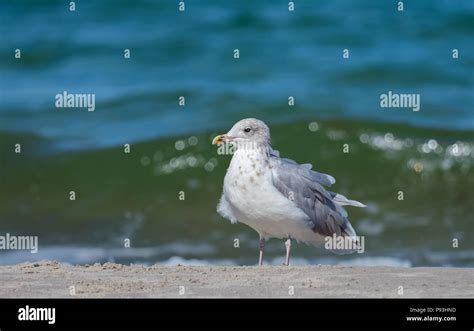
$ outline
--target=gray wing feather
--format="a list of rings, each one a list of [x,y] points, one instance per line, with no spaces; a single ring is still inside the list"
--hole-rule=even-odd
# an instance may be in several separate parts
[[[287,165],[288,169],[297,170],[301,175],[306,177],[311,180],[319,183],[326,186],[330,186],[336,182],[335,178],[327,174],[322,173],[311,170],[312,168],[312,164],[299,164],[295,161],[290,159],[284,158],[279,158],[271,155],[270,159],[279,160],[283,167]]]
[[[344,196],[340,194],[327,191],[331,194],[333,201],[334,202],[340,206],[348,205],[356,207],[365,207],[367,206],[361,203],[361,202],[354,200],[350,200]]]
[[[287,197],[291,197],[295,204],[307,214],[310,228],[315,232],[325,236],[332,236],[333,234],[345,236],[355,236],[356,234],[348,220],[347,213],[341,206],[343,205],[364,206],[357,201],[349,200],[341,195],[325,190],[322,185],[329,186],[335,182],[332,176],[313,171],[306,165],[299,165],[295,161],[287,159],[283,159],[271,154],[270,157],[270,163],[272,167],[273,181],[274,185],[281,193]]]

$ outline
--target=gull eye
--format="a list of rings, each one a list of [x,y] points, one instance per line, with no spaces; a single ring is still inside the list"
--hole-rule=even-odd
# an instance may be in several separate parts
[[[251,129],[252,128],[248,127],[244,129],[244,132],[248,133],[249,131],[250,133]]]

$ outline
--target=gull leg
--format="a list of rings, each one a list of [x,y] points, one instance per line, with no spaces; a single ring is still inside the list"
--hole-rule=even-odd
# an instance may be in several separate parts
[[[286,249],[286,256],[284,265],[289,266],[290,257],[291,245],[291,240],[289,237],[285,243]]]
[[[265,243],[265,239],[262,237],[260,237],[260,241],[259,244],[260,248],[259,257],[259,266],[263,266],[263,259]]]

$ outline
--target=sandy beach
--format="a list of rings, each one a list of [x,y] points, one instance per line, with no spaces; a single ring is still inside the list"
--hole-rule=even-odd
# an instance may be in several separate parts
[[[53,261],[43,261],[0,267],[0,298],[7,298],[76,298],[234,298],[238,297],[253,298],[275,297],[289,298],[419,298],[474,297],[474,268],[424,268],[320,266],[288,267],[280,266],[269,266],[261,268],[254,266],[232,267],[218,267],[163,266],[159,265],[147,266],[134,265],[130,266],[111,263],[77,266],[64,264]]]

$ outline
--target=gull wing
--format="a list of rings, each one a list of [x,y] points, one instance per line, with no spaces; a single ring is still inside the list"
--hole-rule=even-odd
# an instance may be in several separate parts
[[[299,164],[295,161],[291,159],[285,158],[280,158],[279,152],[275,150],[271,150],[270,155],[270,161],[275,161],[279,160],[283,167],[287,166],[287,168],[298,172],[302,175],[318,183],[326,186],[330,186],[336,182],[335,178],[327,174],[317,172],[312,170],[312,165],[308,163],[306,164]]]
[[[270,152],[270,162],[273,178],[273,184],[282,194],[294,202],[308,217],[308,226],[315,232],[324,236],[331,236],[335,234],[338,236],[355,236],[356,234],[347,217],[347,213],[342,207],[342,205],[350,205],[360,207],[366,206],[359,202],[348,199],[342,195],[335,193],[326,190],[322,185],[329,186],[333,184],[335,180],[332,176],[311,170],[311,165],[305,164],[301,165],[292,160],[280,158],[274,154]]]

